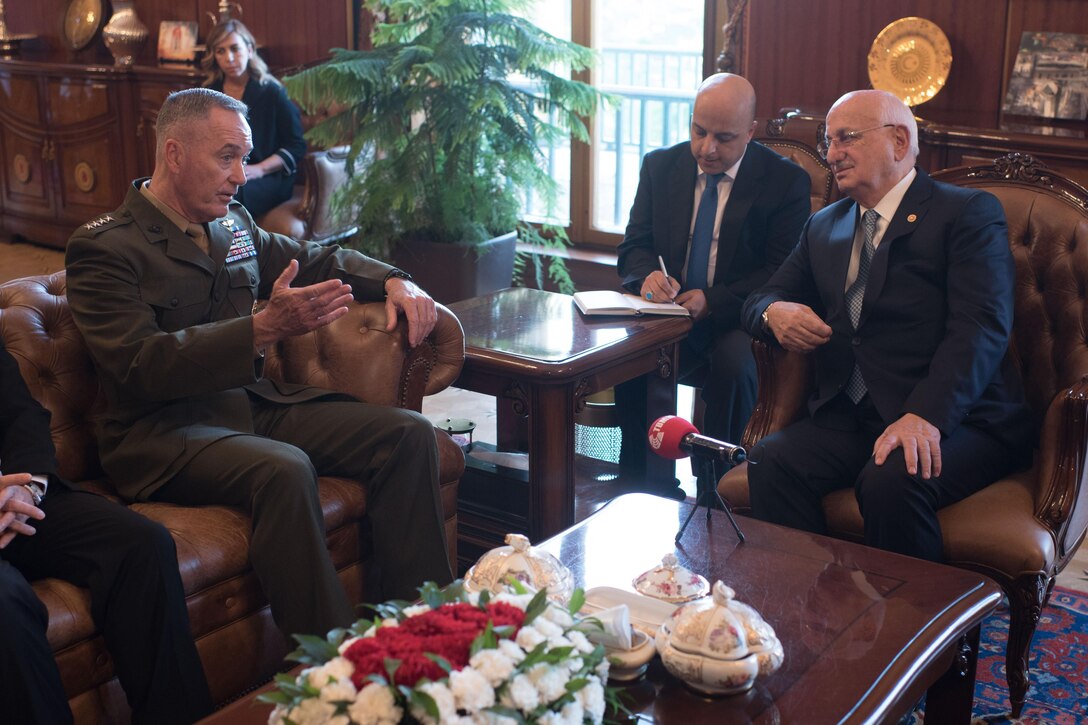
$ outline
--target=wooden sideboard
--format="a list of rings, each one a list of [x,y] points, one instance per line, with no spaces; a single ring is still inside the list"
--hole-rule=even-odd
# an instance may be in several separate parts
[[[197,85],[202,77],[191,68],[178,69],[136,66],[129,68],[101,65],[84,65],[25,58],[0,62],[0,235],[5,240],[17,237],[62,249],[75,227],[120,204],[131,179],[150,174],[154,163],[154,122],[159,106],[170,91]]]
[[[1021,122],[1007,122],[1002,129],[989,129],[937,124],[921,121],[919,130],[921,153],[920,162],[924,168],[934,171],[950,167],[989,164],[996,158],[1010,152],[1028,154],[1083,186],[1088,187],[1088,127],[1084,123],[1061,126]]]

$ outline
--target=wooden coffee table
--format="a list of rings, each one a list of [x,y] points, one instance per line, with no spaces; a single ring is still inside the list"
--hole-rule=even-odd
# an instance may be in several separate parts
[[[656,657],[645,680],[627,688],[634,698],[633,712],[656,722],[689,725],[707,722],[858,723],[893,723],[911,711],[923,694],[927,694],[926,723],[970,722],[980,623],[1001,602],[1000,588],[984,576],[843,541],[800,532],[745,517],[737,517],[747,541],[739,543],[723,512],[714,511],[708,522],[700,510],[677,546],[672,540],[691,505],[640,493],[620,496],[585,521],[540,545],[571,568],[578,587],[609,586],[633,592],[632,579],[658,564],[665,553],[675,553],[683,565],[713,580],[720,579],[736,591],[736,599],[755,607],[774,628],[786,652],[782,668],[744,695],[713,699],[696,694],[666,672]]]
[[[645,431],[653,419],[676,408],[677,345],[691,329],[690,318],[661,316],[588,318],[580,314],[570,296],[526,288],[513,288],[449,305],[465,330],[466,360],[455,386],[500,398],[497,432],[500,449],[529,451],[527,535],[536,542],[563,530],[575,522],[575,414],[585,407],[587,396],[631,379],[640,379],[647,387],[648,410],[640,413]],[[647,448],[645,470],[648,480],[673,479],[673,463],[651,454]],[[488,547],[502,544],[503,536],[514,529],[510,516],[499,515],[493,522],[481,521],[480,528],[494,535]],[[516,415],[527,420],[527,439],[522,440]]]
[[[1000,588],[985,576],[824,537],[804,533],[738,516],[747,541],[741,545],[723,514],[714,511],[708,523],[700,511],[677,546],[672,539],[691,505],[644,494],[621,495],[585,521],[539,545],[569,566],[579,587],[609,586],[632,592],[632,579],[658,564],[666,553],[675,553],[684,566],[732,586],[738,600],[754,606],[774,628],[786,653],[782,667],[745,694],[713,699],[695,693],[667,673],[655,657],[645,678],[625,687],[639,721],[684,725],[707,723],[895,723],[926,694],[926,724],[970,722],[980,623],[1000,603]],[[271,707],[254,703],[255,694],[213,714],[206,723],[238,725],[266,723]]]

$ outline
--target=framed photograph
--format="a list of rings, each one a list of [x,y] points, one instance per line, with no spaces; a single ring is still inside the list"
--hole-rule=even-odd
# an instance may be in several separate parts
[[[158,45],[158,57],[161,62],[168,63],[195,63],[196,57],[198,24],[194,22],[182,21],[162,21],[160,25]]]
[[[1004,113],[1050,119],[1081,120],[1088,118],[1088,35],[1066,33],[1025,31],[1022,36],[1003,106]]]

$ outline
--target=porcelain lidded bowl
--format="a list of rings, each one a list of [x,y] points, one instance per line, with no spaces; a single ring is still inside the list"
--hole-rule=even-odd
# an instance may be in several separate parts
[[[512,533],[505,536],[506,546],[500,546],[485,553],[465,574],[464,587],[466,591],[478,593],[486,590],[495,593],[505,591],[508,579],[512,577],[536,591],[547,587],[549,600],[565,605],[569,602],[573,589],[573,578],[569,570],[551,554],[531,546],[528,537]]]
[[[690,687],[702,693],[712,695],[729,695],[743,692],[751,688],[757,677],[769,675],[778,669],[783,659],[783,649],[773,629],[755,609],[734,599],[734,591],[718,580],[712,587],[712,599],[692,602],[679,607],[671,617],[662,624],[656,636],[656,648],[667,670]]]

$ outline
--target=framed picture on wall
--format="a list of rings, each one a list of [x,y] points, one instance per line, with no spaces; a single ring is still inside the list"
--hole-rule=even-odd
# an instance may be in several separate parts
[[[168,63],[195,63],[196,56],[198,24],[194,22],[182,21],[161,21],[160,26],[158,44],[158,57],[161,62]]]
[[[1025,31],[1022,36],[1003,106],[1004,113],[1050,119],[1081,120],[1088,118],[1088,35],[1066,33]]]

